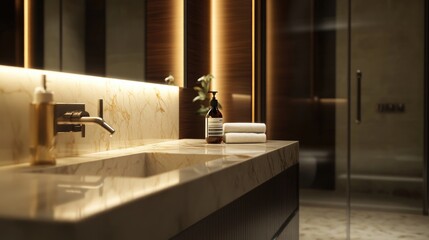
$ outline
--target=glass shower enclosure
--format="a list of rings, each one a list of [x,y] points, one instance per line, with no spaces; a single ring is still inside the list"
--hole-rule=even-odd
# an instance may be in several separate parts
[[[427,127],[427,53],[427,20],[427,0],[354,0],[296,1],[266,0],[265,4],[266,94],[266,116],[261,117],[267,124],[267,134],[270,139],[292,139],[300,141],[300,222],[302,239],[381,239],[385,232],[392,232],[392,224],[382,219],[400,216],[404,219],[420,218],[427,214],[428,208],[426,147]],[[429,217],[422,220],[429,224]]]

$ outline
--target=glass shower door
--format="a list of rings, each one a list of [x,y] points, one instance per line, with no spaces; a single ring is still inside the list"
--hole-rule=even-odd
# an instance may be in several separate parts
[[[417,239],[413,234],[421,230],[424,236],[427,226],[422,225],[420,230],[419,224],[429,224],[428,219],[419,219],[422,215],[423,207],[424,97],[424,0],[381,0],[377,1],[367,0],[350,0],[350,14],[351,18],[349,88],[350,92],[350,137],[350,160],[349,184],[350,196],[350,239],[389,239],[387,233],[397,231],[408,239]]]

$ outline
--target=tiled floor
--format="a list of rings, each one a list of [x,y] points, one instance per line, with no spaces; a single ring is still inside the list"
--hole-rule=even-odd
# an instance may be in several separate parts
[[[429,240],[429,217],[420,215],[374,211],[360,210],[352,210],[351,231],[351,240],[394,240],[398,239],[405,240]],[[338,208],[300,206],[300,240],[338,240],[346,238],[346,210]]]

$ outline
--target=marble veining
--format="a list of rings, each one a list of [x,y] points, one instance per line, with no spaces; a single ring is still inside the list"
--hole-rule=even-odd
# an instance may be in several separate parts
[[[97,102],[99,98],[104,98],[104,119],[116,129],[116,133],[112,136],[101,128],[93,125],[86,127],[86,138],[81,138],[79,133],[59,133],[56,138],[56,148],[58,157],[74,156],[89,153],[136,146],[150,142],[178,139],[178,124],[179,120],[178,105],[178,87],[116,79],[89,76],[11,67],[5,66],[0,66],[0,111],[2,115],[0,122],[2,129],[0,133],[0,165],[21,163],[29,161],[29,105],[32,100],[34,88],[41,85],[41,74],[47,74],[48,88],[55,93],[54,100],[58,102],[69,103],[85,103],[87,111],[94,117],[97,113]]]
[[[62,232],[61,239],[74,239],[75,235],[82,239],[101,239],[113,236],[121,236],[121,239],[132,239],[144,232],[145,239],[168,239],[183,230],[285,170],[298,162],[298,143],[289,141],[271,141],[259,144],[222,144],[210,145],[201,140],[184,139],[151,144],[124,149],[106,151],[59,159],[57,166],[42,166],[32,167],[27,163],[0,168],[0,191],[11,193],[0,199],[0,226],[5,226],[3,234],[12,234],[15,228],[21,228],[20,219],[24,221],[44,221],[36,230],[52,233],[53,238],[58,237],[55,232],[58,223],[71,224],[67,234]],[[85,170],[79,164],[95,163]],[[144,170],[147,164],[154,166],[150,171]],[[91,234],[86,231],[97,231],[93,229],[104,229]],[[89,230],[86,226],[94,226]],[[30,230],[25,234],[33,234]]]

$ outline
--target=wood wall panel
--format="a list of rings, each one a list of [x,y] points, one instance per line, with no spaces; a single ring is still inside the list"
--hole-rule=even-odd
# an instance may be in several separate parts
[[[212,49],[216,52],[218,61],[213,63],[214,74],[219,87],[219,100],[223,106],[222,114],[223,113],[225,122],[252,122],[252,102],[251,98],[252,90],[252,0],[241,0],[231,1],[226,0],[222,1],[216,1],[219,7],[219,15],[215,19],[217,22],[218,39],[213,39],[218,42],[218,49]]]
[[[185,5],[186,9],[186,40],[185,44],[186,52],[186,57],[185,74],[187,82],[187,86],[191,88],[197,84],[197,79],[201,76],[210,73],[210,60],[211,56],[210,51],[210,1],[200,0],[187,0]]]
[[[191,88],[181,88],[179,92],[179,104],[180,108],[179,115],[179,138],[181,139],[185,138],[202,139],[205,137],[205,123],[204,116],[197,115],[196,111],[199,107],[199,103],[193,103],[192,100],[196,95],[196,92]]]

